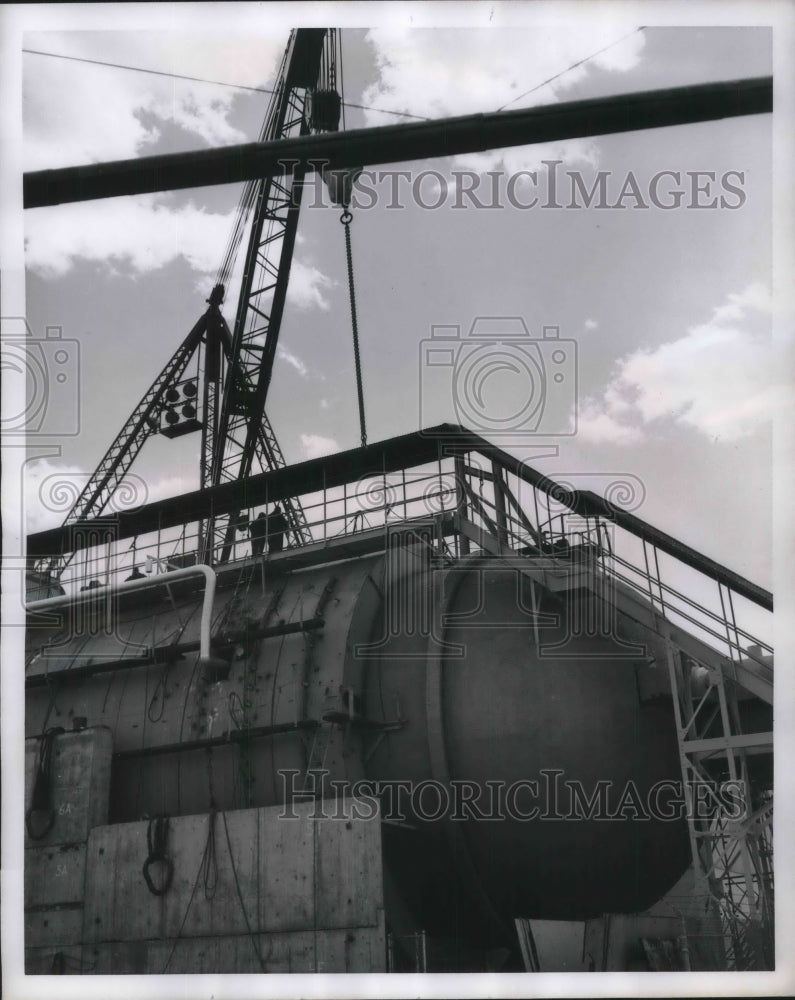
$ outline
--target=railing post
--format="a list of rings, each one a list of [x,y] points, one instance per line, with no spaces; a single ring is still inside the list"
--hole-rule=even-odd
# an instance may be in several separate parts
[[[464,466],[464,458],[457,453],[454,458],[456,493],[456,513],[459,518],[468,519],[468,511],[464,486],[465,477]],[[467,536],[459,532],[458,537],[458,541],[459,555],[463,557],[470,555],[470,542]]]
[[[509,547],[507,524],[505,498],[503,487],[502,471],[499,465],[492,459],[492,469],[494,496],[496,517],[498,532],[498,540],[501,546]]]

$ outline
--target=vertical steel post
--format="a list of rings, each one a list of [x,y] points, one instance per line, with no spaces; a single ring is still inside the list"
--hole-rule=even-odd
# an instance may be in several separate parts
[[[465,481],[465,468],[463,456],[456,454],[454,460],[455,472],[456,494],[457,499],[456,506],[456,513],[459,518],[468,519],[468,510],[464,485]],[[459,532],[457,537],[459,552],[460,556],[464,557],[470,555],[470,540],[463,532]]]
[[[501,546],[509,547],[506,513],[505,496],[503,489],[502,471],[499,465],[493,460],[491,464],[497,526],[498,530],[498,540]]]

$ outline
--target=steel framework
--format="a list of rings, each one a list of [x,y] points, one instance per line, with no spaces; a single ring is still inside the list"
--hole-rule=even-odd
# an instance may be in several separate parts
[[[773,799],[772,782],[755,780],[748,759],[755,755],[773,755],[773,731],[744,733],[740,718],[734,649],[728,663],[707,663],[687,654],[668,638],[666,645],[694,871],[705,895],[713,899],[721,920],[727,968],[739,971],[773,969],[775,964],[773,853],[772,848]],[[661,623],[663,634],[671,632]],[[772,685],[768,697],[772,704]]]
[[[203,521],[200,547],[207,557],[219,543],[226,560],[240,511],[239,479],[245,479],[253,502],[287,501],[290,527],[297,542],[312,539],[296,496],[309,488],[324,489],[335,480],[350,481],[357,472],[404,468],[415,458],[440,459],[449,428],[423,439],[411,435],[390,449],[388,443],[288,469],[264,413],[285,300],[305,173],[314,159],[340,168],[567,137],[623,131],[771,111],[773,83],[768,79],[709,85],[503,114],[373,130],[339,137],[308,138],[307,93],[316,84],[323,61],[333,77],[334,38],[324,28],[292,34],[262,143],[241,148],[31,174],[25,177],[25,207],[130,193],[227,182],[265,174],[259,185],[233,334],[228,330],[215,300],[138,404],[77,501],[61,530],[29,539],[29,551],[60,567],[73,551],[73,529],[102,511],[148,436],[157,430],[167,390],[175,388],[200,346],[204,347],[204,412],[201,491],[175,502],[162,502],[120,518],[117,539],[188,520],[196,512]],[[738,969],[773,967],[772,790],[754,779],[753,757],[772,754],[772,732],[743,732],[738,696],[745,671],[731,604],[731,590],[771,610],[772,596],[631,516],[609,509],[594,494],[558,492],[572,511],[597,518],[606,517],[651,545],[698,569],[726,590],[729,603],[723,614],[730,657],[700,659],[681,647],[662,611],[657,626],[665,641],[684,789],[710,786],[718,779],[734,786],[742,796],[743,810],[716,796],[702,813],[692,795],[688,803],[688,824],[694,868],[722,915],[728,966]],[[457,446],[444,452],[456,460],[459,524],[473,511],[481,523],[476,538],[492,537],[499,552],[506,548],[507,512],[521,510],[506,482],[509,472],[528,481],[529,472],[499,452],[461,431]],[[494,487],[491,514],[466,480],[464,456],[474,446],[489,458],[492,470],[482,475]],[[546,492],[556,484],[534,473],[531,485]],[[540,523],[533,527],[523,513],[523,528],[537,542]],[[772,705],[772,680],[762,699]]]
[[[202,486],[246,478],[254,471],[263,471],[285,465],[276,437],[263,418],[283,314],[297,230],[304,171],[299,168],[281,178],[267,176],[259,182],[232,339],[231,360],[239,375],[226,380],[217,435],[205,462],[211,474]],[[281,141],[293,135],[308,135],[307,91],[318,83],[325,29],[293,32],[285,55],[264,133],[269,140]],[[227,560],[239,515],[239,510],[227,517],[211,520],[207,526],[207,554],[220,551],[221,562]],[[305,518],[293,502],[286,501],[286,516],[296,542],[309,541]]]
[[[65,519],[64,526],[80,524],[102,513],[151,434],[162,433],[172,437],[201,428],[200,488],[246,479],[250,474],[284,467],[285,459],[264,409],[274,362],[292,262],[305,171],[299,167],[284,177],[267,176],[249,186],[240,210],[242,214],[254,208],[233,334],[221,313],[225,288],[220,282],[210,295],[208,308],[141,399],[93,473]],[[291,33],[261,137],[275,142],[310,133],[307,105],[309,93],[334,93],[338,37],[335,29],[300,29]],[[240,507],[218,516],[211,511],[201,525],[198,538],[198,560],[211,565],[229,558],[230,545],[240,521]],[[197,420],[196,407],[188,401],[193,418],[182,422],[169,401],[179,395],[179,382],[193,359],[197,361],[197,380],[201,385],[202,421]],[[298,545],[311,539],[299,500],[284,498],[285,511],[292,538]],[[63,550],[36,566],[54,579],[59,578],[71,556]],[[315,130],[336,127],[333,114],[315,118]],[[164,413],[179,426],[164,428],[161,424]],[[236,229],[239,235],[246,220],[239,217]],[[228,259],[223,269],[232,269]]]

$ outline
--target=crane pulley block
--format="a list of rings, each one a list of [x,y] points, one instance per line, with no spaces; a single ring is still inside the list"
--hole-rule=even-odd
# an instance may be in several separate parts
[[[362,167],[355,168],[342,168],[331,170],[324,170],[322,175],[332,201],[336,206],[346,208],[350,205],[354,183],[362,172]]]
[[[339,130],[342,103],[340,94],[334,89],[325,89],[317,88],[312,91],[310,97],[309,122],[311,129],[316,132],[335,132]]]

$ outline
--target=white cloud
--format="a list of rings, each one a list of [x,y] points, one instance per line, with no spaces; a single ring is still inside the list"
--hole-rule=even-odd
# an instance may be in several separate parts
[[[28,462],[25,467],[23,494],[24,506],[23,514],[24,530],[28,534],[53,528],[62,524],[91,476],[90,472],[78,466],[54,462],[44,458]],[[128,510],[157,500],[180,495],[198,488],[198,481],[192,477],[178,475],[163,477],[143,476],[131,470],[124,478],[105,508],[105,512]]]
[[[31,461],[26,464],[24,470],[23,496],[24,500],[23,520],[25,533],[29,534],[56,527],[62,523],[88,480],[88,473],[80,467],[53,462],[45,458]]]
[[[156,270],[181,257],[196,271],[202,274],[214,273],[220,264],[219,255],[227,240],[232,224],[232,214],[207,212],[191,203],[175,208],[156,203],[154,196],[141,196],[31,210],[25,215],[26,239],[26,265],[46,276],[64,276],[78,259],[97,262],[117,272],[123,269],[139,274]]]
[[[296,370],[301,377],[306,377],[309,370],[302,360],[282,346],[280,344],[277,349],[277,355]]]
[[[629,424],[620,422],[614,414],[594,400],[587,400],[578,408],[577,421],[577,439],[582,442],[597,443],[610,443],[622,445],[632,444],[642,440],[643,435],[640,429]]]
[[[46,277],[63,277],[79,260],[95,262],[110,274],[144,275],[182,258],[197,275],[196,289],[205,296],[216,273],[233,224],[233,213],[212,213],[190,203],[179,207],[160,204],[154,195],[131,197],[29,210],[25,215],[25,236],[26,266]],[[327,310],[330,305],[325,293],[336,284],[316,267],[296,257],[292,263],[287,301],[298,308]],[[244,249],[240,250],[228,287],[227,302],[234,302],[242,277]]]
[[[335,281],[325,275],[316,267],[300,259],[293,258],[286,301],[302,309],[317,308],[323,310],[328,310],[330,306],[329,302],[324,293],[336,285]]]
[[[597,321],[591,318],[587,318],[584,322],[584,328],[587,330],[593,330],[598,328],[599,324]]]
[[[614,377],[599,398],[587,398],[580,407],[578,435],[583,440],[624,444],[640,441],[643,427],[665,419],[690,427],[716,440],[730,441],[742,438],[768,423],[777,412],[791,403],[791,395],[777,378],[772,355],[767,316],[770,310],[770,293],[761,285],[753,284],[741,292],[729,294],[726,302],[715,308],[709,322],[691,327],[685,336],[650,350],[641,350],[619,361]]]
[[[740,293],[730,293],[727,298],[727,303],[714,309],[713,322],[738,321],[749,308],[765,313],[772,313],[772,299],[769,289],[760,283],[754,283]]]
[[[231,124],[231,113],[243,91],[195,82],[31,54],[24,55],[24,133],[26,169],[32,170],[149,155],[158,141],[176,125],[188,135],[180,148],[250,141],[257,136],[244,134]],[[182,257],[199,277],[197,285],[206,295],[207,276],[214,276],[233,224],[234,213],[209,212],[190,202],[178,209],[151,195],[33,210],[25,213],[27,265],[46,276],[64,276],[77,260],[98,261],[110,274],[145,274]],[[269,35],[130,31],[82,32],[27,33],[24,48],[252,86],[270,86],[287,42],[281,30]],[[294,259],[288,298],[298,308],[329,308],[325,293],[334,283],[310,264]],[[261,94],[263,114],[270,98]]]
[[[195,476],[170,476],[163,478],[153,479],[147,483],[147,502],[151,502],[180,495],[199,489],[198,472]]]
[[[563,29],[533,30],[494,29],[414,30],[407,28],[372,29],[366,37],[372,46],[380,78],[363,93],[361,103],[433,118],[496,110],[553,75],[626,34],[626,27],[612,26],[607,21]],[[486,170],[501,162],[511,172],[535,167],[544,159],[557,158],[596,165],[596,148],[592,140],[586,139],[457,157],[456,162],[473,170]],[[645,45],[645,33],[639,32],[624,39],[609,51],[568,72],[555,81],[509,105],[510,109],[554,102],[596,67],[612,72],[624,72],[636,66]],[[369,125],[383,124],[384,115],[367,112]]]
[[[160,138],[165,125],[177,126],[207,144],[244,142],[256,137],[244,135],[228,121],[235,101],[243,92],[235,89],[30,54],[24,55],[24,138],[26,170],[44,169],[112,159],[131,158],[144,153]],[[80,32],[30,33],[25,36],[25,48],[252,86],[268,85],[285,45],[285,36],[188,34],[164,31],[150,32],[121,31],[117,32]],[[263,93],[263,113],[268,99]]]
[[[341,450],[339,443],[335,439],[313,434],[300,434],[300,445],[302,454],[304,458],[309,459],[320,457],[329,454],[337,452]]]

